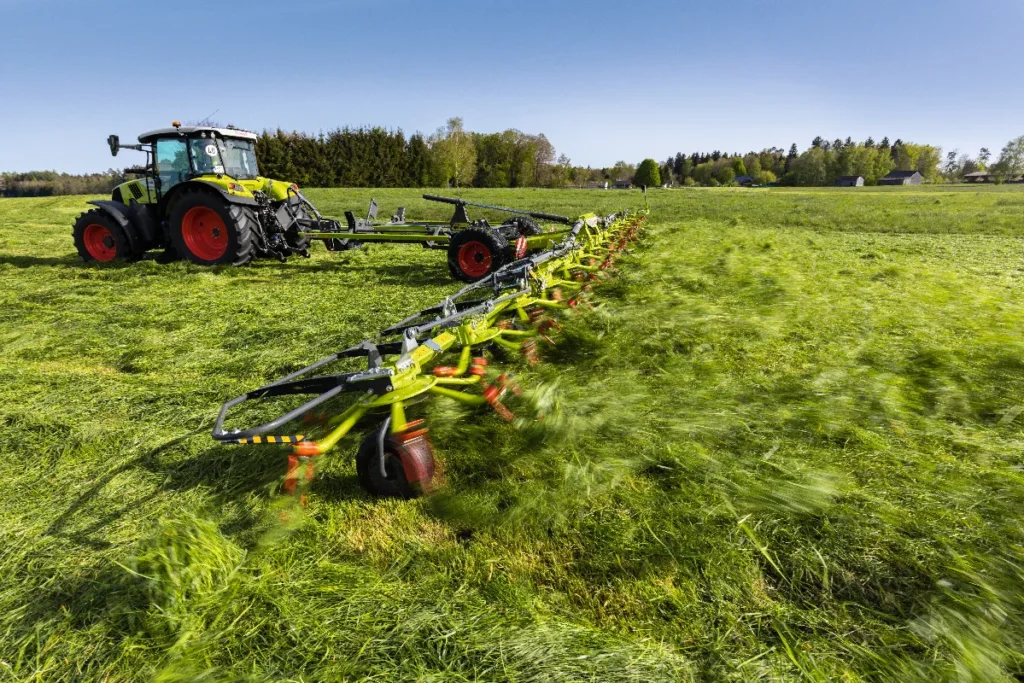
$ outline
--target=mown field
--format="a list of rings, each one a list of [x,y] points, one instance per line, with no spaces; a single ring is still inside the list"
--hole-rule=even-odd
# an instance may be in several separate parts
[[[215,445],[208,435],[220,402],[367,336],[454,290],[441,254],[407,246],[331,255],[317,245],[312,259],[221,270],[155,262],[84,266],[75,256],[69,228],[86,198],[0,199],[0,681],[330,681],[1021,680],[1024,662],[1024,192],[1014,188],[881,190],[675,190],[651,192],[653,219],[643,239],[594,298],[597,307],[572,318],[542,366],[519,368],[521,381],[547,409],[544,429],[516,430],[487,413],[468,413],[440,399],[432,407],[432,434],[445,470],[445,487],[433,498],[409,502],[371,499],[358,486],[351,457],[323,462],[303,516],[282,514],[283,449]],[[477,191],[467,198],[563,213],[622,208],[640,198],[610,191]],[[376,197],[385,212],[403,203],[412,215],[446,215],[412,191],[325,190],[308,193],[326,214],[337,216]]]

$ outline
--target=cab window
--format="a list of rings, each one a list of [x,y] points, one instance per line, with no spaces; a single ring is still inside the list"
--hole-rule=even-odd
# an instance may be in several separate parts
[[[187,180],[190,170],[188,155],[185,141],[181,139],[170,138],[158,140],[156,146],[156,160],[157,172],[160,179],[161,192],[165,193],[174,186]]]
[[[201,175],[218,174],[224,174],[225,170],[222,162],[219,143],[213,138],[192,138],[190,142],[193,161],[196,169],[196,173]]]

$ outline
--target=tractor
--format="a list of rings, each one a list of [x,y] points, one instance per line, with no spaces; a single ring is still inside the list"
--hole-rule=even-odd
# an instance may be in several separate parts
[[[426,194],[422,198],[456,206],[451,221],[407,221],[403,207],[389,222],[377,222],[377,204],[373,200],[365,220],[346,211],[346,223],[322,216],[294,183],[259,176],[255,147],[257,135],[234,127],[184,126],[174,121],[171,127],[139,135],[139,144],[122,144],[114,134],[107,139],[113,155],[126,148],[147,153],[146,166],[124,169],[133,179],[115,187],[110,200],[89,201],[94,207],[77,218],[72,233],[78,253],[86,261],[138,260],[148,251],[164,248],[163,262],[182,258],[198,265],[244,265],[256,258],[276,258],[282,262],[295,253],[308,258],[311,240],[322,241],[329,252],[354,249],[368,243],[417,244],[427,249],[447,250],[449,270],[455,279],[471,283],[530,253],[549,248],[567,235],[573,222],[567,217]],[[468,218],[467,205],[512,215],[498,225]],[[535,220],[559,224],[563,227],[544,230]]]
[[[311,217],[308,209],[314,210],[295,184],[259,176],[255,150],[256,135],[233,127],[185,126],[175,121],[171,127],[139,135],[139,144],[123,145],[115,134],[107,139],[113,156],[123,148],[146,152],[146,166],[126,169],[126,174],[136,177],[114,188],[111,199],[88,202],[95,207],[77,218],[73,231],[75,246],[84,261],[136,260],[149,250],[163,248],[167,259],[182,258],[200,265],[243,265],[260,256],[283,260],[293,254],[308,256],[309,240],[299,232],[312,229],[327,231],[340,229],[336,222]]]

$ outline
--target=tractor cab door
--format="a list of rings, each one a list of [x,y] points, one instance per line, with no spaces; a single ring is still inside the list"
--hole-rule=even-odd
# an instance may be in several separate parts
[[[188,179],[190,171],[190,163],[185,140],[181,138],[162,138],[156,141],[156,170],[160,185],[160,192],[163,196],[172,188]]]

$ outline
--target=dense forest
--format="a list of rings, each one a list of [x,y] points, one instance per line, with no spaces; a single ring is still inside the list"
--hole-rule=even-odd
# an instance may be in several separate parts
[[[262,175],[313,187],[561,187],[620,181],[646,185],[717,186],[737,184],[738,177],[758,185],[832,186],[840,176],[864,176],[866,185],[873,185],[892,170],[919,170],[928,183],[962,182],[968,174],[986,170],[998,183],[1018,179],[1024,174],[1024,136],[1005,145],[997,161],[991,162],[992,153],[984,147],[975,157],[954,150],[943,156],[939,147],[887,139],[856,142],[849,138],[830,141],[818,136],[802,153],[794,142],[788,149],[772,147],[746,153],[678,153],[661,163],[646,158],[638,167],[623,160],[608,168],[575,167],[565,155],[556,157],[555,148],[544,134],[529,134],[513,129],[497,133],[478,133],[465,130],[461,118],[453,118],[431,135],[416,133],[408,137],[401,131],[376,127],[342,128],[314,135],[299,132],[263,131],[255,144]],[[0,196],[41,196],[67,194],[105,194],[125,180],[121,171],[111,169],[105,173],[73,175],[51,171],[0,174]]]

